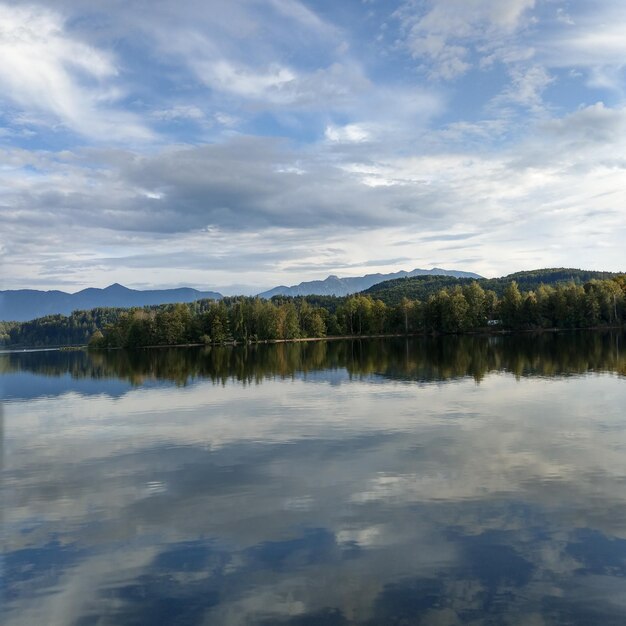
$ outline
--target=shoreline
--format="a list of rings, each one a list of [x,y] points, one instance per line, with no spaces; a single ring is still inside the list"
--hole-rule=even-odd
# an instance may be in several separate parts
[[[326,341],[379,339],[390,338],[403,338],[457,336],[489,336],[520,335],[590,331],[594,332],[605,331],[626,330],[626,326],[604,326],[581,328],[548,328],[515,330],[501,329],[497,330],[488,328],[456,333],[430,332],[408,333],[391,333],[360,335],[336,335],[321,337],[310,337],[286,339],[273,339],[250,341],[242,341],[234,340],[216,343],[196,343],[166,344],[130,347],[110,347],[98,348],[83,344],[37,347],[39,346],[0,347],[0,354],[21,353],[28,353],[44,351],[76,352],[83,351],[101,352],[115,350],[135,350],[202,347],[233,347]]]

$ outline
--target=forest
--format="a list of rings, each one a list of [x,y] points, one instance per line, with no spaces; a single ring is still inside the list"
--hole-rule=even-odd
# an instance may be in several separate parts
[[[403,297],[397,302],[374,297],[370,294],[358,294],[346,297],[275,297],[268,301],[257,297],[236,297],[219,300],[202,300],[188,304],[172,304],[129,309],[95,309],[91,311],[78,311],[69,316],[50,316],[23,323],[0,323],[0,341],[7,346],[41,346],[89,344],[93,348],[126,348],[186,344],[222,344],[236,342],[249,343],[335,336],[366,336],[392,334],[457,333],[480,331],[592,328],[624,325],[626,321],[626,276],[615,276],[609,279],[593,279],[581,284],[573,282],[550,285],[541,284],[534,290],[522,291],[514,280],[498,293],[482,287],[479,281],[459,281],[453,286],[442,288],[422,300]]]
[[[485,290],[493,290],[500,298],[513,280],[521,291],[536,291],[542,285],[572,284],[581,285],[593,280],[607,280],[620,277],[616,273],[566,268],[546,268],[542,269],[518,272],[502,277],[477,279],[478,284]],[[403,298],[425,301],[428,297],[444,288],[450,288],[458,285],[463,286],[470,284],[475,279],[433,275],[395,279],[376,284],[362,293],[381,299],[387,304],[398,304]]]

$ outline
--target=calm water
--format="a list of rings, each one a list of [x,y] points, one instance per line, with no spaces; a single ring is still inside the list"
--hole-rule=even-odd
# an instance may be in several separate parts
[[[0,381],[3,398],[1,464],[2,542],[0,622],[10,625],[226,624],[352,625],[623,625],[626,621],[626,336],[589,333],[514,337],[314,343],[246,348],[160,350],[96,355],[57,352],[0,354]]]

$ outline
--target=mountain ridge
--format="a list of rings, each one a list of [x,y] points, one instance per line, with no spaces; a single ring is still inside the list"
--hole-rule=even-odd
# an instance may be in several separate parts
[[[24,289],[0,291],[0,320],[21,322],[49,315],[59,314],[67,315],[76,310],[87,310],[100,307],[115,307],[124,308],[183,302],[190,302],[203,299],[220,299],[225,296],[216,291],[202,291],[187,287],[169,289],[135,290],[116,282],[104,288],[88,287],[74,293],[70,293],[58,290],[46,290]],[[440,275],[470,278],[482,278],[478,275],[468,272],[433,268],[429,270],[417,269],[386,274],[378,273],[357,277],[340,278],[333,274],[323,280],[303,282],[298,285],[290,286],[281,285],[257,294],[260,298],[270,298],[275,295],[334,295],[341,296],[359,292],[371,286],[390,279],[420,275]]]
[[[403,270],[387,274],[376,273],[358,277],[352,277],[340,278],[335,275],[329,275],[326,279],[302,282],[296,285],[289,286],[281,285],[257,294],[259,297],[268,299],[274,296],[298,296],[315,295],[344,296],[363,291],[379,283],[395,279],[419,276],[448,276],[459,278],[483,279],[483,277],[475,273],[456,270],[448,270],[436,267],[428,270],[418,268],[408,271]]]
[[[114,283],[104,288],[89,287],[74,293],[70,293],[57,290],[38,290],[28,289],[0,291],[0,321],[26,321],[47,315],[59,314],[68,315],[75,310],[87,310],[100,307],[117,307],[124,308],[182,302],[191,302],[202,299],[221,299],[223,295],[214,291],[200,291],[189,287],[171,289],[151,290],[136,290]]]

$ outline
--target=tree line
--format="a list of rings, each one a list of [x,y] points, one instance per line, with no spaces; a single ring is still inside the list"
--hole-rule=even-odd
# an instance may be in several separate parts
[[[403,297],[398,303],[390,303],[368,294],[357,294],[346,297],[276,297],[266,300],[255,297],[238,297],[128,309],[111,309],[105,308],[74,312],[71,316],[54,315],[23,323],[0,323],[0,340],[6,346],[41,346],[87,344],[99,348],[128,348],[182,344],[221,344],[235,342],[248,343],[334,336],[365,336],[391,334],[461,333],[486,329],[529,330],[548,328],[587,328],[623,325],[626,321],[626,277],[618,276],[610,279],[588,281],[584,284],[571,283],[539,286],[536,290],[521,291],[516,282],[512,280],[499,296],[494,290],[484,289],[478,281],[465,282],[441,289],[422,300]]]
[[[518,272],[503,277],[474,279],[435,275],[408,277],[385,281],[374,285],[362,293],[381,299],[387,304],[397,304],[404,298],[415,300],[426,301],[428,297],[445,288],[468,285],[475,280],[485,290],[493,290],[500,298],[512,281],[516,282],[519,289],[525,292],[537,290],[541,285],[574,284],[581,286],[593,280],[607,280],[620,277],[617,273],[575,269],[571,268],[548,268]]]
[[[528,330],[544,328],[585,328],[602,326],[623,325],[626,315],[626,279],[593,280],[583,285],[570,284],[553,286],[542,285],[535,291],[521,292],[515,282],[511,282],[500,298],[491,290],[484,290],[478,282],[442,289],[424,301],[404,299],[394,306],[368,295],[358,294],[340,299],[334,311],[322,306],[313,306],[306,297],[263,299],[255,298],[229,298],[217,302],[209,301],[202,307],[184,304],[169,305],[152,309],[136,309],[123,313],[116,322],[105,327],[102,333],[96,333],[91,342],[95,347],[133,347],[193,343],[212,344],[319,338],[329,336],[360,336],[390,334],[442,333],[460,333],[487,328],[491,326],[511,330]]]
[[[100,307],[86,311],[76,311],[68,316],[59,314],[49,315],[26,322],[0,322],[0,345],[11,347],[40,347],[74,345],[84,345],[88,343],[94,333],[116,322],[121,315],[127,312],[127,309]]]

